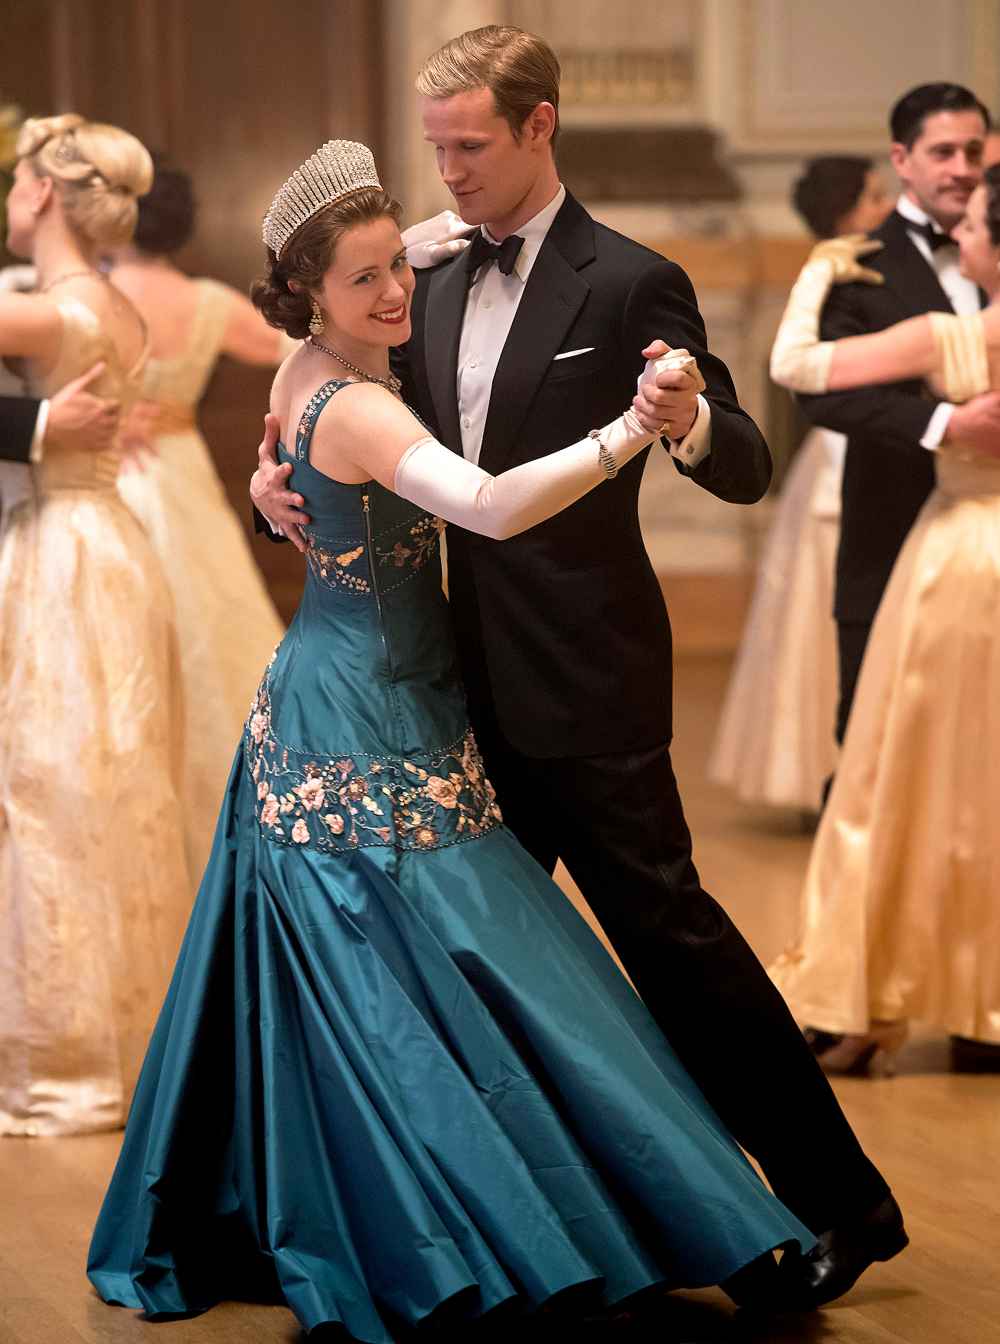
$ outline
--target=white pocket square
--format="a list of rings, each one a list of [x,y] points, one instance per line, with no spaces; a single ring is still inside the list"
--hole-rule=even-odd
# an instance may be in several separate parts
[[[586,347],[560,353],[554,356],[553,362],[570,358],[592,352],[596,347]]]

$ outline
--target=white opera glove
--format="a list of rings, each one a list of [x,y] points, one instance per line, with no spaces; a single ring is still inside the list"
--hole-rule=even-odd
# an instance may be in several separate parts
[[[446,210],[431,218],[413,225],[402,231],[401,237],[406,250],[407,260],[414,269],[422,269],[436,266],[441,262],[464,251],[470,241],[470,226],[451,210]]]
[[[608,479],[659,435],[644,429],[630,409],[623,416],[579,442],[493,477],[428,436],[408,447],[395,469],[394,492],[438,517],[495,540],[507,539],[555,515]],[[648,363],[643,377],[654,377],[668,357]]]
[[[859,258],[882,249],[883,244],[862,235],[852,235],[825,240],[814,247],[792,290],[772,348],[770,366],[771,379],[780,385],[801,393],[817,394],[827,392],[831,364],[836,342],[819,340],[821,312],[833,284],[859,282],[880,284],[884,282],[882,275],[859,265]]]

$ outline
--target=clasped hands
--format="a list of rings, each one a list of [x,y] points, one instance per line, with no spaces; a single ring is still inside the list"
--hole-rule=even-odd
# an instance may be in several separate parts
[[[683,349],[672,350],[663,340],[655,340],[641,352],[648,362],[639,380],[632,408],[644,429],[677,440],[684,438],[692,429],[698,414],[698,396],[706,387],[695,358]],[[651,366],[657,360],[660,366],[655,373]]]

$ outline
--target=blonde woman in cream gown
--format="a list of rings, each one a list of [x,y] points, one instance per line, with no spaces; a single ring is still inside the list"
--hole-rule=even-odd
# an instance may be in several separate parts
[[[837,775],[815,842],[803,895],[803,928],[797,943],[770,970],[800,1023],[844,1037],[819,1058],[830,1071],[868,1071],[888,1065],[915,1017],[974,1042],[1000,1043],[1000,639],[1000,460],[949,447],[937,458],[937,483],[902,549],[873,627]],[[933,312],[877,334],[818,343],[818,315],[831,281],[864,278],[855,259],[874,245],[820,244],[796,285],[772,355],[772,375],[786,386],[809,392],[923,376],[934,396],[959,403],[1000,385],[1000,167],[988,171],[957,231],[963,271],[989,292],[991,305],[968,318]]]
[[[178,794],[181,782],[179,681],[170,595],[149,542],[115,490],[122,449],[89,452],[50,450],[32,470],[31,491],[4,519],[0,556],[0,1135],[63,1135],[122,1126],[145,1049],[192,904]],[[139,314],[93,269],[97,244],[132,227],[136,194],[147,186],[152,170],[144,147],[123,131],[67,116],[27,122],[20,135],[15,181],[7,202],[9,245],[38,264],[40,290],[34,295],[0,294],[0,354],[16,357],[29,392],[44,399],[101,360],[106,367],[92,389],[127,406],[137,393],[146,342]]]
[[[162,565],[172,592],[179,639],[185,711],[185,819],[188,861],[194,880],[199,880],[211,846],[218,802],[224,792],[232,754],[263,666],[282,637],[283,627],[196,421],[197,410],[220,355],[267,367],[276,366],[298,344],[268,326],[243,294],[217,280],[190,278],[173,263],[171,256],[191,238],[197,217],[189,176],[156,158],[153,188],[141,199],[135,238],[114,253],[111,280],[132,302],[147,322],[152,346],[142,385],[142,398],[159,409],[152,427],[154,453],[141,469],[124,469],[119,478],[119,493],[145,529]]]

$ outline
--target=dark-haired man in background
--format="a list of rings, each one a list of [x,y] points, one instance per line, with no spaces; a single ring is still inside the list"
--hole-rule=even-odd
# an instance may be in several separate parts
[[[849,435],[843,490],[842,530],[837,565],[835,605],[840,657],[840,697],[836,736],[842,741],[872,621],[901,545],[934,483],[934,451],[953,441],[1000,446],[1000,394],[990,392],[960,407],[929,401],[918,382],[801,398],[803,409],[813,422]],[[983,148],[989,122],[988,113],[972,92],[954,84],[919,85],[899,100],[891,112],[892,163],[904,187],[895,211],[872,236],[885,246],[868,262],[886,278],[883,286],[855,284],[835,287],[823,313],[822,337],[828,339],[881,330],[901,320],[930,311],[976,312],[983,301],[977,287],[958,272],[958,249],[950,237],[982,175]]]
[[[919,381],[800,398],[804,411],[814,423],[847,434],[834,610],[838,633],[840,691],[835,735],[843,740],[866,645],[877,610],[898,553],[935,481],[934,453],[956,443],[1000,453],[1000,393],[988,392],[958,407],[930,399]],[[881,330],[899,321],[931,311],[971,314],[985,304],[985,296],[959,271],[958,249],[950,237],[982,175],[984,146],[990,123],[988,111],[969,89],[951,83],[931,83],[913,88],[896,103],[890,115],[891,159],[903,189],[894,212],[870,236],[883,242],[883,249],[865,262],[884,276],[884,285],[851,284],[834,288],[823,312],[822,338],[828,340]],[[957,1068],[975,1066],[984,1047],[954,1040],[953,1061]],[[826,1033],[813,1033],[814,1049],[823,1050],[831,1043]]]

